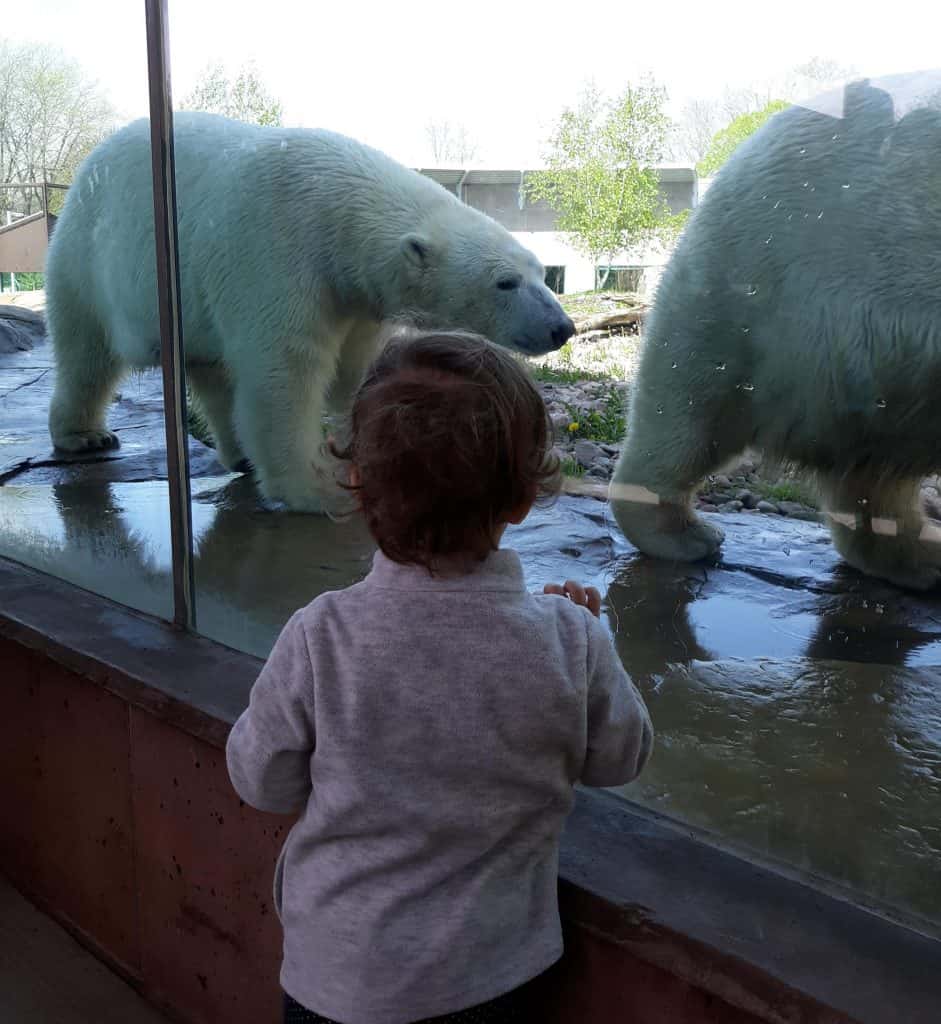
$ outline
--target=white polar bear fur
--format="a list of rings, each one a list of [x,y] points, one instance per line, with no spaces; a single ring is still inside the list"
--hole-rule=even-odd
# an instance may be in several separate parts
[[[184,113],[174,119],[181,290],[187,380],[214,438],[220,461],[229,469],[250,460],[264,498],[304,512],[322,510],[325,472],[321,424],[326,405],[343,409],[375,352],[384,320],[402,320],[431,328],[462,327],[529,355],[557,349],[575,330],[544,282],[544,267],[495,221],[466,206],[434,182],[350,138],[324,131],[259,128],[208,114]],[[95,150],[76,175],[51,242],[46,269],[48,327],[55,348],[57,375],[49,422],[53,443],[62,450],[83,451],[118,444],[105,422],[106,408],[123,373],[159,363],[150,127],[145,119],[118,131]]]
[[[941,576],[941,558],[932,527],[925,525],[919,504],[919,481],[941,466],[941,81],[935,75],[936,96],[899,116],[888,93],[861,82],[846,87],[842,118],[795,106],[779,114],[736,151],[695,211],[659,286],[629,410],[627,437],[610,489],[615,515],[626,536],[644,553],[687,562],[716,554],[724,535],[691,511],[691,496],[698,482],[750,446],[812,472],[824,499],[834,543],[846,561],[865,573],[913,588],[930,588]]]

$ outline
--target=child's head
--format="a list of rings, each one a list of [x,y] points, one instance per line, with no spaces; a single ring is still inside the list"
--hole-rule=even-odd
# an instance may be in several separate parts
[[[334,455],[351,462],[350,481],[371,532],[382,551],[393,561],[423,565],[433,572],[445,565],[481,560],[497,547],[504,525],[522,520],[537,499],[554,495],[558,491],[559,465],[551,451],[552,435],[544,403],[528,374],[512,355],[473,334],[447,330],[391,339],[370,367],[354,399],[348,446],[342,451],[332,448]]]

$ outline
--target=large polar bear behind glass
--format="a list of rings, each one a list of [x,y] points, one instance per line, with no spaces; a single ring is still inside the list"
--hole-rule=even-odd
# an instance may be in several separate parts
[[[538,355],[561,347],[575,329],[544,282],[544,268],[495,221],[466,206],[433,181],[348,138],[324,131],[259,128],[207,114],[185,113],[174,118],[182,308],[187,381],[212,434],[220,460],[230,470],[250,462],[265,498],[296,510],[319,511],[323,503],[322,413],[329,407],[343,409],[375,352],[383,321],[402,319],[419,326],[468,328],[523,354]],[[106,428],[105,413],[116,385],[127,371],[157,365],[160,347],[157,305],[149,122],[141,120],[116,133],[94,151],[76,175],[52,240],[46,266],[47,318],[56,356],[56,386],[50,410],[50,432],[56,448],[77,452],[116,446],[117,438]]]
[[[691,492],[702,478],[751,445],[813,472],[825,504],[834,543],[846,561],[865,573],[918,589],[933,586],[941,574],[941,549],[919,506],[919,481],[941,467],[941,73],[930,72],[858,83],[780,113],[735,152],[697,208],[659,285],[629,411],[627,440],[610,489],[615,516],[627,538],[648,555],[691,562],[715,554],[724,538],[721,531],[690,511]]]

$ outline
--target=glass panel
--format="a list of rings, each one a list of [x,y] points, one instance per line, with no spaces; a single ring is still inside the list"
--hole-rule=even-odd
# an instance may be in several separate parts
[[[844,91],[845,81],[932,66],[930,32],[887,42],[883,22],[859,14],[849,37],[844,21],[816,6],[769,32],[746,11],[714,10],[687,44],[665,35],[654,14],[606,12],[604,33],[589,19],[560,26],[535,5],[466,11],[459,34],[438,9],[374,10],[322,10],[285,2],[281,19],[240,18],[230,5],[181,5],[171,24],[177,104],[249,121],[176,120],[189,384],[204,417],[194,416],[193,477],[200,629],[219,639],[263,655],[289,613],[325,589],[342,588],[368,571],[372,545],[361,524],[318,516],[312,463],[323,435],[323,392],[341,413],[370,353],[375,318],[398,310],[389,246],[396,207],[385,186],[405,172],[388,164],[365,175],[352,155],[365,143],[424,176],[408,178],[422,211],[434,204],[428,181],[494,218],[547,269],[579,333],[555,352],[528,360],[547,403],[568,477],[565,497],[506,532],[533,586],[572,577],[600,587],[618,652],[650,703],[659,739],[649,770],[623,794],[740,849],[852,888],[858,899],[941,922],[941,642],[935,596],[912,588],[936,579],[936,548],[914,509],[920,501],[938,519],[935,406],[939,213],[937,76],[879,79]],[[652,77],[635,76],[624,60],[624,39],[640,39]],[[483,291],[456,316],[473,329],[498,300]],[[383,281],[383,304],[363,300],[360,278]],[[324,212],[323,181],[344,198],[343,212]],[[923,10],[904,3],[895,20],[923,25]],[[836,547],[822,512],[827,496],[838,520]],[[466,295],[477,264],[455,264]],[[313,128],[331,128],[356,142],[326,142]],[[310,39],[338,39],[311,61]],[[310,371],[307,391],[291,388]],[[334,380],[336,350],[345,379]]]
[[[0,127],[3,182],[14,187],[1,189],[0,259],[4,290],[0,298],[0,553],[136,608],[165,617],[172,615],[163,404],[155,307],[153,215],[149,135],[129,168],[114,146],[115,134],[128,121],[148,114],[147,61],[143,6],[106,4],[109,42],[103,47],[98,24],[81,4],[57,4],[43,16],[10,20],[0,44],[0,77],[4,81]],[[50,438],[50,407],[57,446]]]

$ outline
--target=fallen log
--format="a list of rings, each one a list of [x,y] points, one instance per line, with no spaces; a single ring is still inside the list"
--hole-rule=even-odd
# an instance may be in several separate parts
[[[638,325],[642,323],[648,311],[648,307],[643,306],[630,310],[621,310],[596,314],[583,319],[575,320],[576,333],[581,335],[591,331],[602,330],[608,330],[615,327],[622,326]]]

